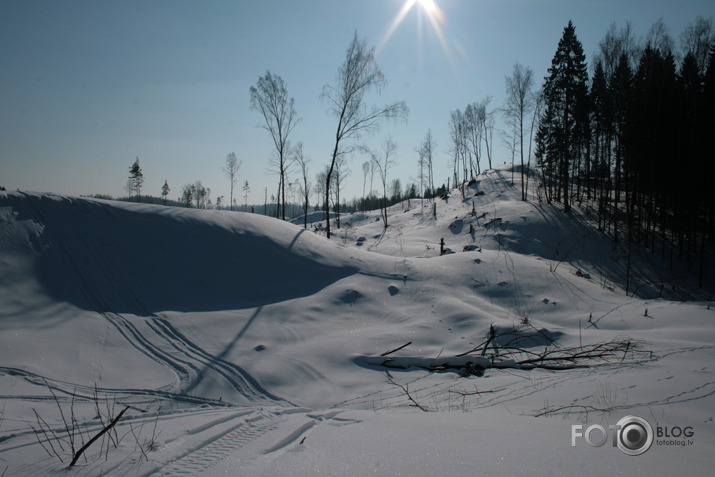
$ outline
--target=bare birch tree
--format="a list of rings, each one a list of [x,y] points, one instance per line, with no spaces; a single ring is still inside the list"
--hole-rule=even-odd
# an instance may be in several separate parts
[[[418,158],[418,163],[420,170],[420,195],[424,200],[424,196],[429,194],[431,198],[434,193],[433,164],[434,149],[436,145],[433,139],[431,131],[429,128],[421,145],[417,148]]]
[[[483,123],[486,118],[482,108],[476,103],[471,103],[465,108],[464,117],[466,129],[466,137],[469,147],[467,150],[470,157],[470,170],[476,168],[477,175],[481,174],[480,157],[481,159],[481,146],[483,131]],[[474,176],[472,171],[472,177]]]
[[[302,176],[302,183],[299,183],[299,190],[301,197],[303,200],[304,226],[307,230],[307,225],[310,189],[311,191],[311,185],[308,174],[308,164],[311,159],[306,159],[303,153],[303,143],[299,142],[293,151],[293,161],[299,166]]]
[[[261,111],[265,124],[261,126],[268,131],[274,144],[277,157],[279,180],[279,195],[277,200],[281,218],[285,221],[285,185],[289,154],[289,148],[288,137],[299,121],[294,106],[294,98],[288,98],[286,86],[282,78],[267,71],[265,75],[259,79],[256,85],[250,88],[251,102],[251,109]]]
[[[370,175],[373,167],[371,161],[365,161],[362,165],[362,169],[364,178],[363,182],[362,205],[362,210],[364,211],[366,210],[365,203],[366,205],[365,195],[365,191],[367,180],[368,175]]]
[[[487,96],[480,104],[479,102],[480,112],[484,118],[482,122],[483,128],[484,129],[483,138],[485,145],[489,169],[493,169],[492,163],[493,141],[493,135],[495,124],[495,110],[487,112],[486,108],[491,101],[491,96]]]
[[[713,23],[712,18],[698,15],[694,23],[689,24],[684,30],[680,36],[682,52],[684,56],[691,52],[696,58],[700,73],[704,75],[707,69],[711,49],[715,43],[715,31],[713,28]]]
[[[336,162],[333,173],[332,187],[334,195],[334,208],[336,215],[336,220],[337,228],[340,229],[340,220],[341,198],[340,193],[351,171],[346,164],[346,156],[340,156]]]
[[[345,141],[359,137],[361,133],[372,131],[378,127],[380,120],[407,116],[407,109],[404,102],[396,102],[380,107],[375,106],[369,107],[365,105],[365,94],[373,88],[379,92],[386,83],[384,76],[376,64],[374,48],[368,50],[366,40],[359,38],[356,31],[346,54],[346,59],[338,71],[336,86],[325,85],[322,96],[329,106],[330,110],[338,119],[335,135],[335,143],[330,163],[325,178],[325,203],[328,204],[333,174],[338,158],[348,152],[344,147]],[[327,221],[326,236],[330,238],[330,220]]]
[[[462,185],[467,179],[467,159],[468,155],[467,140],[467,128],[464,113],[458,109],[450,112],[449,128],[454,165],[453,172],[454,183],[455,187],[459,187],[464,195],[464,189]],[[460,166],[463,174],[460,180]]]
[[[222,169],[226,175],[230,182],[230,210],[233,210],[233,195],[234,187],[237,181],[237,175],[241,164],[238,160],[235,153],[232,152],[227,155],[225,165]]]
[[[521,172],[521,197],[522,201],[527,201],[527,196],[525,176],[528,172],[524,167],[524,125],[525,119],[531,112],[533,108],[533,96],[532,92],[533,80],[533,70],[516,62],[514,65],[512,75],[505,78],[506,84],[506,96],[505,113],[507,122],[512,129],[514,136],[513,140],[515,144],[518,137],[518,146],[520,154]]]
[[[384,227],[388,228],[387,204],[388,172],[391,167],[395,164],[394,155],[398,149],[397,145],[391,138],[387,138],[384,143],[380,152],[375,151],[363,145],[360,149],[371,158],[373,164],[379,175],[379,178],[382,184],[383,197],[382,198],[381,211]]]

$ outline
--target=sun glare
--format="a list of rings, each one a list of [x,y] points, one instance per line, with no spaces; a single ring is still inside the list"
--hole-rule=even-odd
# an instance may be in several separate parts
[[[434,18],[438,20],[438,21],[442,21],[442,14],[441,10],[434,0],[416,0],[416,2],[430,18]],[[412,1],[408,0],[408,3]]]
[[[419,17],[421,22],[426,18],[446,55],[450,56],[450,49],[446,38],[443,29],[446,25],[445,16],[442,10],[439,6],[436,0],[405,0],[404,4],[394,19],[377,47],[377,51],[380,51],[388,42],[398,27],[400,26],[407,15],[413,8],[417,7],[420,13]],[[422,29],[420,24],[419,31],[420,41],[422,34]]]

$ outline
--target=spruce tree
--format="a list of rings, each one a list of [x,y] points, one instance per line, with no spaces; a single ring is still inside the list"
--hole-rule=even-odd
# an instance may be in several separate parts
[[[167,201],[167,197],[170,191],[170,190],[167,179],[165,182],[163,186],[162,185],[162,190],[161,194],[163,201],[164,205],[166,205]]]
[[[557,176],[556,199],[562,202],[567,213],[571,209],[571,184],[570,177],[579,173],[582,159],[588,150],[589,137],[588,118],[588,104],[587,67],[582,45],[576,36],[574,24],[570,21],[564,31],[549,69],[544,87],[546,112],[542,118],[542,123],[549,120],[550,124],[542,124],[540,136],[542,140],[548,138],[550,144],[543,144],[540,150],[544,155],[543,160],[554,165]]]

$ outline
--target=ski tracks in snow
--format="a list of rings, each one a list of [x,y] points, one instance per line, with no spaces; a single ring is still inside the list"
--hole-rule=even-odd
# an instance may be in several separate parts
[[[200,383],[212,382],[225,390],[226,384],[233,395],[210,396],[213,399],[219,399],[229,404],[275,404],[284,405],[290,403],[264,389],[251,375],[238,365],[215,356],[195,344],[167,320],[159,317],[143,319],[137,324],[125,316],[115,313],[102,313],[103,317],[123,336],[132,347],[152,360],[172,371],[177,378],[172,390],[175,394],[192,395]]]

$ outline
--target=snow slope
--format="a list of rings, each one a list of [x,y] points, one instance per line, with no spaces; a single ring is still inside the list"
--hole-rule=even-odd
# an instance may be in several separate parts
[[[639,473],[650,475],[704,474],[715,462],[714,312],[706,301],[670,301],[663,299],[703,296],[649,255],[638,260],[635,274],[640,298],[627,297],[622,289],[625,261],[581,210],[566,216],[554,206],[519,201],[508,168],[485,172],[463,197],[458,190],[437,203],[436,219],[429,204],[413,200],[393,207],[385,230],[376,211],[342,217],[343,226],[332,241],[299,226],[251,214],[183,209],[14,192],[0,194],[0,393],[3,402],[0,423],[0,470],[9,475],[66,475],[67,451],[58,451],[64,462],[42,449],[55,439],[38,434],[39,416],[62,438],[65,426],[58,408],[75,415],[88,437],[101,429],[97,408],[130,406],[117,428],[119,443],[95,444],[69,475],[344,475],[527,474],[548,475]],[[626,336],[642,342],[648,358],[563,371],[487,369],[483,376],[462,377],[456,372],[429,372],[414,366],[404,370],[377,367],[373,358],[410,342],[389,356],[409,365],[463,354],[483,342],[492,324],[499,333],[518,328],[526,349],[580,346]],[[581,439],[571,447],[571,425],[614,424],[625,415],[644,416],[655,428],[693,428],[692,445],[656,444],[642,456],[628,456],[609,445],[593,448]],[[440,238],[451,253],[439,256]],[[502,347],[512,335],[503,334],[495,343]]]

